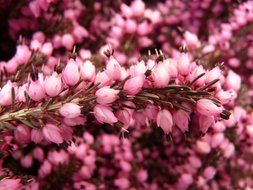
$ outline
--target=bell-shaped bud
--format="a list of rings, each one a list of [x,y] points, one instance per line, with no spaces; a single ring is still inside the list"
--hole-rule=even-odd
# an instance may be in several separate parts
[[[157,125],[163,129],[161,130],[165,131],[163,132],[167,134],[172,132],[173,121],[171,113],[168,110],[164,109],[162,110],[160,110],[157,116]]]

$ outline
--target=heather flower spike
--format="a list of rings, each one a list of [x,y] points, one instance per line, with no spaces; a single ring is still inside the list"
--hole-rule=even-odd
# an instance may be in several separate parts
[[[1,19],[0,42],[0,190],[80,189],[93,190],[99,189],[140,190],[186,190],[253,189],[252,166],[253,138],[253,44],[252,40],[253,28],[253,1],[212,1],[208,0],[182,1],[178,0],[154,1],[135,0],[131,1],[89,1],[75,0],[71,1],[43,0],[22,1],[17,4],[12,0],[0,4]]]

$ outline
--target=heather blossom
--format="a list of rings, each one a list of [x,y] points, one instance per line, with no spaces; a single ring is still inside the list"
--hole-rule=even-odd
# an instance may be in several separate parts
[[[157,118],[157,122],[158,126],[160,126],[166,134],[167,133],[168,133],[172,131],[172,128],[173,122],[171,113],[167,110],[162,110],[158,113]]]
[[[154,1],[133,0],[129,2],[113,1],[81,1],[35,0],[22,2],[17,5],[11,0],[0,6],[2,20],[0,56],[0,190],[81,189],[93,190],[97,189],[142,190],[178,189],[182,190],[199,189],[208,190],[253,189],[252,175],[253,115],[252,103],[253,97],[252,83],[253,56],[252,41],[253,5],[252,1],[243,2],[199,0],[186,2],[178,0]]]

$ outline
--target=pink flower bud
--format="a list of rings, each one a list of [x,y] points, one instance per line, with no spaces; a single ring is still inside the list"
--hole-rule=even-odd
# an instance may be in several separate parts
[[[237,121],[236,121],[234,113],[232,111],[232,113],[229,117],[229,119],[223,121],[226,126],[226,127],[230,128],[235,126]]]
[[[124,124],[124,128],[128,128],[128,125],[129,127],[131,121],[131,117],[130,113],[126,110],[118,110],[115,115],[116,115],[116,116],[120,122],[122,122]]]
[[[187,30],[184,34],[184,36],[186,43],[189,47],[196,48],[200,47],[200,45],[201,45],[197,36],[197,35],[188,31]]]
[[[168,85],[170,78],[169,72],[168,71],[166,65],[162,63],[158,63],[158,64],[154,69],[152,73],[152,77],[154,81],[154,84],[155,86],[160,88],[165,87]]]
[[[41,12],[41,10],[39,6],[38,1],[32,1],[29,3],[29,7],[35,18],[38,18],[40,16]]]
[[[121,169],[125,172],[130,172],[132,168],[132,167],[130,163],[123,160],[121,160],[119,164]]]
[[[30,49],[36,51],[40,50],[42,46],[42,45],[39,41],[35,40],[32,40],[30,44]]]
[[[110,79],[108,75],[107,75],[105,71],[103,72],[98,72],[95,78],[95,84],[96,84],[100,83],[98,87],[103,87],[101,86],[109,85],[111,80]]]
[[[169,75],[171,76],[169,77],[174,77],[174,78],[178,76],[178,72],[177,65],[176,61],[173,59],[167,59],[162,62],[166,65]]]
[[[212,128],[217,132],[223,132],[226,128],[225,124],[222,122],[216,122],[213,126]]]
[[[40,43],[44,43],[45,42],[45,38],[46,38],[44,33],[40,31],[38,31],[34,33],[32,39],[32,40],[36,40],[40,42]]]
[[[218,91],[215,95],[221,102],[223,104],[227,104],[236,98],[235,91],[233,90],[225,91],[222,90]]]
[[[67,64],[62,73],[63,77],[64,80],[67,85],[72,86],[73,86],[78,83],[79,79],[80,79],[80,75],[79,71],[78,66],[74,60],[72,59],[70,59]]]
[[[189,118],[189,114],[182,110],[176,110],[178,111],[174,112],[173,116],[173,120],[175,123],[183,133],[187,131],[188,131]]]
[[[206,72],[205,71],[205,70],[201,64],[200,66],[198,66],[195,68],[190,76],[190,81],[192,82],[194,80],[200,75]],[[196,84],[194,85],[201,86],[205,84],[205,81],[206,75],[203,76],[193,83]]]
[[[74,41],[74,40],[71,34],[64,34],[62,37],[62,42],[61,42],[64,47],[68,50],[72,50],[75,42]]]
[[[141,127],[142,126],[146,124],[146,120],[147,118],[145,112],[135,112],[133,115],[134,122],[135,126]]]
[[[122,15],[118,14],[116,15],[115,15],[114,19],[115,17],[115,24],[120,27],[123,27],[125,22],[124,17],[123,19]]]
[[[144,75],[147,70],[146,66],[145,65],[144,61],[140,61],[142,62],[138,62],[136,65],[132,65],[130,68],[130,72],[129,72],[132,77],[134,77],[140,75]]]
[[[167,134],[172,132],[172,130],[173,122],[171,113],[168,110],[164,109],[160,111],[159,112],[157,116],[157,125],[163,129],[164,133],[166,133]]]
[[[140,36],[144,36],[148,34],[151,30],[151,28],[148,22],[146,21],[144,21],[138,25],[137,28],[137,34],[142,35]]]
[[[102,105],[99,105],[99,104],[94,107],[94,115],[98,121],[98,122],[103,123],[107,123],[112,125],[112,124],[117,122],[118,120],[113,113],[110,107]]]
[[[15,56],[15,59],[18,64],[26,64],[30,58],[31,54],[31,53],[29,49],[26,45],[19,45],[18,44],[17,49]]]
[[[86,144],[82,144],[78,146],[77,145],[75,152],[74,151],[75,156],[81,160],[86,156],[87,152],[87,145]]]
[[[149,38],[145,36],[141,37],[139,37],[137,43],[138,43],[140,47],[145,48],[150,47],[152,45],[153,41]]]
[[[79,55],[82,60],[86,60],[89,61],[86,59],[90,59],[92,55],[90,50],[84,49],[80,49],[79,54]],[[91,64],[93,65],[92,62]]]
[[[25,144],[29,143],[31,139],[30,136],[31,138],[30,133],[30,128],[24,125],[18,125],[15,131],[14,132],[15,140],[20,144]]]
[[[140,75],[135,77],[134,77],[127,80],[125,83],[123,88],[128,94],[133,95],[137,94],[142,88],[142,87],[144,83],[145,78],[144,75]]]
[[[206,179],[209,180],[213,179],[216,173],[216,169],[214,167],[210,166],[206,168],[205,169],[203,174]]]
[[[108,76],[113,80],[120,80],[121,78],[121,67],[117,60],[113,57],[111,56],[106,66],[106,70],[105,71]]]
[[[12,89],[14,86],[12,82],[10,81],[8,81],[3,87],[0,91],[0,105],[5,106],[10,105],[12,102]]]
[[[136,29],[137,29],[137,25],[136,21],[131,19],[127,19],[125,23],[125,28],[126,32],[131,34],[135,33]]]
[[[45,160],[41,166],[39,170],[39,177],[42,178],[43,178],[51,173],[52,169],[52,166],[49,161]]]
[[[128,6],[125,4],[121,4],[121,7],[120,8],[123,15],[128,18],[132,16],[133,14],[132,9]]]
[[[91,144],[90,145],[94,143],[94,139],[93,135],[88,132],[84,132],[83,137],[83,138],[87,144]]]
[[[43,135],[47,141],[52,142],[58,144],[62,143],[63,141],[63,137],[62,139],[60,128],[57,126],[53,124],[46,124],[42,129]]]
[[[21,185],[22,187],[21,180],[22,179],[12,179],[4,178],[0,180],[0,186],[1,190],[16,190],[20,189]]]
[[[200,168],[202,164],[200,159],[196,156],[190,156],[189,159],[189,161],[192,167],[193,166],[195,168]]]
[[[32,129],[31,134],[31,140],[36,143],[40,143],[43,139],[43,135],[41,131],[41,130]]]
[[[5,68],[8,73],[13,74],[17,71],[18,65],[18,63],[15,57],[14,57],[11,59],[6,63],[4,65]]]
[[[157,115],[159,111],[159,108],[157,106],[151,105],[150,104],[146,107],[145,112],[146,116],[151,120],[156,121]]]
[[[234,109],[233,114],[236,122],[240,122],[239,121],[246,118],[247,116],[247,114],[246,110],[241,107],[236,106]]]
[[[84,125],[86,121],[86,119],[82,117],[70,118],[66,118],[66,117],[63,119],[64,123],[65,124],[69,126]]]
[[[142,169],[140,169],[137,173],[136,179],[137,177],[138,181],[142,183],[146,181],[148,177],[148,174],[146,170]]]
[[[246,127],[246,131],[249,136],[252,137],[253,137],[253,125],[247,125]]]
[[[122,32],[123,29],[121,27],[117,26],[113,26],[111,29],[110,34],[111,36],[115,36],[113,37],[118,39],[122,37],[123,31]]]
[[[238,91],[241,87],[241,77],[237,74],[231,70],[229,70],[228,75],[226,79],[226,83],[225,84],[228,89],[232,89],[236,91]]]
[[[71,139],[73,134],[73,129],[71,127],[64,124],[61,124],[60,126],[62,138],[66,141]]]
[[[41,53],[42,53],[48,57],[50,57],[52,55],[53,51],[53,46],[51,42],[48,42],[44,44],[43,45],[41,49]]]
[[[207,154],[211,151],[211,147],[210,146],[207,142],[200,140],[199,139],[196,143],[197,149],[198,152],[203,154]]]
[[[209,116],[201,115],[198,117],[199,121],[199,127],[200,131],[203,131],[201,132],[206,133],[209,128],[210,127],[214,125],[215,121],[213,116]]]
[[[223,133],[217,133],[213,135],[212,138],[211,142],[211,146],[214,148],[218,147],[223,141],[224,139],[225,138]]]
[[[81,109],[80,109],[81,107],[73,103],[67,103],[65,104],[61,107],[59,111],[62,116],[68,118],[74,118],[78,117],[81,113]]]
[[[62,37],[61,36],[56,34],[55,36],[54,34],[53,41],[53,45],[55,49],[56,47],[56,49],[61,47],[62,45]]]
[[[183,173],[179,179],[177,185],[177,189],[185,190],[188,189],[189,186],[193,183],[193,179],[192,175],[187,173]]]
[[[42,0],[38,0],[38,3],[40,7],[43,11],[47,11],[49,6],[49,1]]]
[[[204,46],[202,51],[205,55],[206,54],[213,52],[215,49],[214,45],[209,44],[209,45]]]
[[[59,152],[55,150],[51,151],[48,154],[48,159],[50,162],[51,163],[56,166],[60,164],[64,164],[64,163],[68,162],[69,158],[69,156],[64,150],[60,150]]]
[[[88,37],[89,35],[87,30],[83,27],[79,25],[77,26],[75,26],[73,32],[73,34],[77,42],[80,42],[78,43],[82,42],[83,38]]]
[[[21,159],[21,165],[25,168],[30,168],[31,167],[33,163],[32,156],[31,155],[27,155]]]
[[[114,181],[114,185],[118,187],[118,188],[123,190],[124,189],[128,189],[130,185],[130,183],[128,179],[123,177],[121,178],[115,179]]]
[[[80,178],[87,179],[91,178],[92,174],[91,170],[86,166],[82,166],[81,169],[80,169],[78,174],[82,177]]]
[[[207,99],[201,99],[197,101],[196,108],[199,113],[206,116],[216,116],[220,114],[222,112],[223,108],[221,107],[219,107],[212,102],[211,100]]]
[[[146,9],[144,13],[144,17],[148,19],[154,24],[155,24],[161,21],[161,15],[159,11],[157,10]]]
[[[234,144],[230,143],[229,142],[227,146],[224,150],[224,156],[225,158],[229,158],[233,155],[235,151],[235,147]]]
[[[96,95],[97,97],[96,101],[100,104],[106,105],[107,104],[113,103],[118,97],[119,90],[115,90],[109,87],[110,86],[107,86],[103,87],[96,91],[95,95]]]
[[[33,151],[33,157],[39,161],[42,162],[44,159],[44,152],[42,148],[38,147],[36,147]]]
[[[177,64],[178,72],[182,75],[188,75],[190,72],[190,62],[189,55],[185,53],[182,53],[179,58],[178,61],[178,66]]]
[[[80,68],[81,78],[85,80],[89,80],[92,81],[95,77],[95,73],[96,75],[95,70],[96,70],[94,65],[93,65],[91,61],[88,60],[86,61],[82,64],[81,64]]]
[[[206,78],[205,82],[208,83],[212,82],[212,81],[220,78],[222,74],[220,68],[218,67],[216,67],[206,73]]]
[[[26,101],[25,96],[25,92],[27,88],[27,84],[25,84],[23,85],[18,87],[18,89],[16,95],[16,100],[20,102],[25,102]]]
[[[228,63],[231,67],[238,68],[240,65],[240,60],[236,58],[230,58],[228,61]]]
[[[44,87],[40,82],[39,80],[35,81],[31,81],[31,82],[28,87],[27,92],[27,93],[31,99],[36,100],[34,101],[39,101],[45,97],[45,91]]]
[[[107,57],[106,53],[105,55],[106,52],[110,54],[111,56],[113,53],[113,49],[111,45],[107,44],[103,46],[102,46],[99,51],[100,55],[103,57]]]
[[[131,4],[131,8],[134,16],[138,17],[142,16],[145,10],[145,3],[141,0],[134,0]]]
[[[44,84],[45,90],[48,95],[52,97],[55,97],[56,96],[61,92],[62,88],[62,81],[60,76],[55,72],[53,74],[45,79]]]

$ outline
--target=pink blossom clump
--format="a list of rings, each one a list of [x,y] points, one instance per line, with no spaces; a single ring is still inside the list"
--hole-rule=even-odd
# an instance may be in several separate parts
[[[36,0],[15,2],[10,0],[0,4],[1,19],[0,28],[0,190],[37,190],[41,189],[88,190],[194,190],[253,190],[252,163],[253,139],[253,1],[211,0],[182,1],[178,0],[152,1],[136,0],[128,1]]]

